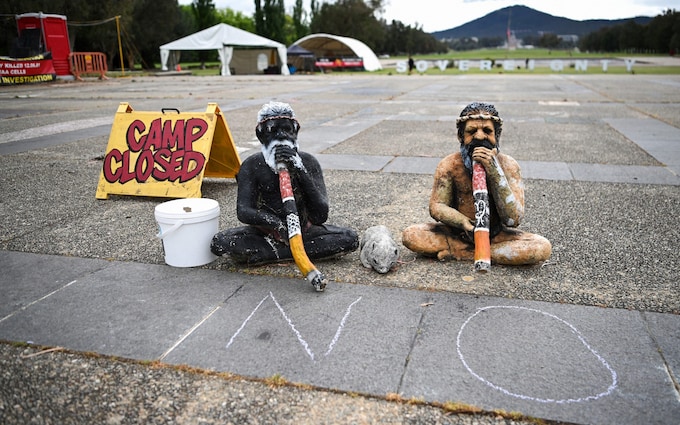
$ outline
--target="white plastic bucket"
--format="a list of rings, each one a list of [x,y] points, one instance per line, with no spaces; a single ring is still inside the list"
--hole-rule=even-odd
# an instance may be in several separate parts
[[[162,240],[166,264],[176,267],[192,267],[204,265],[214,261],[217,257],[211,252],[210,247],[213,236],[218,232],[220,208],[217,201],[205,198],[188,198],[169,201],[155,206],[155,217],[159,227],[159,232],[156,236]]]

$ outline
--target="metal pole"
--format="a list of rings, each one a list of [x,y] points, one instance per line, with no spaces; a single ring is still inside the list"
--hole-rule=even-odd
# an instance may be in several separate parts
[[[120,75],[124,76],[125,72],[123,56],[121,40],[120,31],[120,25],[119,20],[120,16],[118,15],[116,18],[117,32],[119,49],[119,53],[121,65],[122,74]]]

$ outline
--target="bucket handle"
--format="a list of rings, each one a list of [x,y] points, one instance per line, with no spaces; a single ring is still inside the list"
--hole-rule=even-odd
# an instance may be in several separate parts
[[[168,229],[164,232],[159,228],[159,233],[155,236],[158,238],[162,239],[175,231],[185,223],[182,220],[178,220],[172,227]]]

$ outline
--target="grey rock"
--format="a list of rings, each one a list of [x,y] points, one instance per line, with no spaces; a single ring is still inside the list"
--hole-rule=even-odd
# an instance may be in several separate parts
[[[362,236],[360,244],[360,259],[364,267],[368,268],[372,268],[379,273],[384,274],[388,272],[397,263],[399,256],[399,250],[396,243],[393,239],[389,230],[385,225],[377,225],[368,228]]]

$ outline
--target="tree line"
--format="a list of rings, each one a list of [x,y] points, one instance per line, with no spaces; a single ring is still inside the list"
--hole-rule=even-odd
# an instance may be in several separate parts
[[[579,47],[582,51],[605,52],[620,52],[669,54],[673,55],[680,51],[680,12],[670,9],[655,17],[645,25],[641,25],[631,20],[623,24],[604,28],[588,34],[580,40]]]

